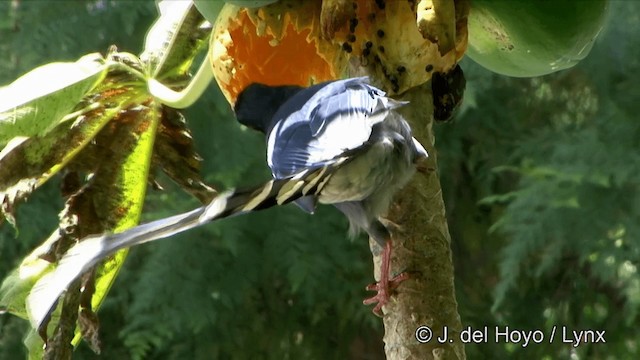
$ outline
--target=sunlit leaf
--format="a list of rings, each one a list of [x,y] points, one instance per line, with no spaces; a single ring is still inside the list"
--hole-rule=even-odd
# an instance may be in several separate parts
[[[161,1],[157,4],[161,15],[148,32],[145,41],[144,51],[140,56],[142,60],[150,64],[152,70],[151,75],[156,79],[162,79],[186,75],[196,55],[208,45],[207,40],[211,30],[211,26],[197,10],[192,2],[180,1]]]
[[[97,54],[92,54],[83,57],[74,63],[52,63],[44,65],[29,72],[7,86],[0,88],[0,145],[6,144],[12,137],[41,135],[52,129],[62,119],[76,107],[84,95],[102,81],[107,71],[108,67],[101,56]]]
[[[113,136],[112,149],[119,149],[113,157],[103,163],[99,171],[95,175],[95,179],[92,196],[94,203],[98,205],[95,209],[98,216],[106,226],[106,231],[119,232],[134,226],[138,224],[142,210],[146,191],[147,179],[151,162],[154,142],[161,114],[161,110],[158,104],[152,102],[147,104],[135,107],[122,114],[118,120],[120,126]],[[91,301],[92,309],[98,309],[102,303],[124,261],[128,250],[121,250],[98,267],[96,271],[95,290]],[[79,342],[79,337],[75,336],[74,343]]]
[[[76,237],[81,238],[89,234],[106,231],[118,232],[136,225],[139,220],[144,200],[154,141],[158,124],[161,118],[161,109],[156,103],[148,102],[140,105],[133,105],[119,113],[95,138],[95,149],[90,149],[99,153],[90,156],[96,161],[94,173],[86,186],[77,186],[75,194],[70,197],[61,217],[61,226]],[[108,258],[95,270],[95,286],[89,282],[82,285],[86,292],[88,288],[94,289],[89,301],[92,304],[80,304],[81,321],[91,343],[96,344],[97,320],[92,317],[93,311],[99,308],[125,259],[128,250],[123,250]],[[28,308],[43,306],[49,308],[56,299],[45,299],[31,292],[27,298]],[[49,324],[50,329],[60,322],[55,314]],[[80,330],[76,330],[75,345],[80,341]]]

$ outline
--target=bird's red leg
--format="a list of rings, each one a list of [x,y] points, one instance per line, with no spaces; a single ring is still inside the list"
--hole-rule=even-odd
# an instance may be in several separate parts
[[[408,273],[404,272],[390,279],[389,280],[390,265],[392,246],[391,240],[390,239],[385,242],[385,244],[382,255],[382,261],[380,273],[380,280],[376,283],[371,284],[366,287],[366,290],[371,291],[378,291],[375,296],[368,298],[363,301],[363,304],[367,305],[372,304],[376,304],[372,311],[378,316],[382,316],[382,308],[388,301],[392,291],[396,289],[401,282],[409,278]]]

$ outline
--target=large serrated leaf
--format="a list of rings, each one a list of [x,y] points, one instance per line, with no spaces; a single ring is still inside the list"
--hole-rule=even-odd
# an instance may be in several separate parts
[[[121,115],[120,126],[114,135],[113,147],[120,150],[96,175],[93,197],[94,203],[102,205],[95,208],[97,214],[107,226],[106,230],[115,233],[123,231],[138,224],[142,211],[156,133],[161,117],[161,107],[155,101],[129,110]],[[96,311],[104,300],[126,258],[129,249],[124,249],[104,261],[96,270],[94,291],[91,300],[91,308]],[[72,343],[77,344],[81,338],[81,334],[77,333]]]
[[[138,223],[142,209],[157,128],[161,117],[161,109],[155,102],[134,106],[122,112],[111,122],[112,126],[104,129],[96,139],[102,152],[98,157],[101,161],[88,187],[84,187],[82,196],[91,200],[81,202],[94,204],[91,211],[101,224],[102,231],[111,232],[119,232],[134,226]],[[122,250],[102,263],[95,272],[95,284],[91,299],[91,309],[96,310],[104,299],[125,259],[127,251]],[[41,323],[44,315],[57,300],[32,291],[27,298],[27,308],[30,309],[29,316],[35,325]],[[87,213],[86,209],[78,209],[78,216]],[[77,223],[79,228],[86,225],[86,221]],[[81,340],[78,333],[73,343]],[[43,276],[39,281],[47,281],[47,276]]]
[[[91,54],[81,58],[76,62],[47,64],[33,70],[19,78],[8,86],[0,88],[0,146],[4,145],[12,138],[19,136],[27,136],[42,135],[56,126],[61,119],[71,112],[78,104],[84,95],[104,79],[108,68],[103,58],[98,54]]]
[[[186,85],[194,58],[207,46],[210,26],[190,2],[161,1],[161,6],[172,10],[164,10],[161,17],[174,19],[172,24],[157,22],[155,35],[150,32],[140,66],[132,66],[120,56],[108,56],[106,60],[98,56],[81,58],[78,62],[49,64],[24,76],[9,86],[0,89],[0,146],[10,142],[0,156],[0,202],[13,204],[15,200],[31,191],[61,169],[65,167],[65,180],[75,174],[77,181],[71,192],[67,186],[63,188],[65,195],[78,196],[78,202],[67,201],[68,208],[62,212],[60,228],[56,229],[57,239],[48,241],[3,284],[0,301],[10,312],[30,318],[30,302],[40,301],[34,291],[34,282],[42,281],[71,243],[91,233],[122,231],[136,225],[139,220],[147,186],[155,141],[162,116],[161,106],[137,83],[145,76],[164,81],[172,90]],[[100,306],[124,261],[127,251],[122,250],[106,260],[69,287],[51,319],[40,322],[46,326],[31,331],[27,344],[30,358],[56,357],[58,349],[67,348],[76,323],[74,345],[84,336],[92,347],[99,325],[93,311]],[[197,177],[197,159],[189,146],[177,146],[169,142],[161,165],[172,174],[188,168],[187,178]],[[193,190],[204,200],[210,190],[199,181]],[[41,338],[47,338],[47,324],[53,334],[43,355]],[[179,12],[174,12],[178,3],[188,4]],[[176,163],[184,156],[190,161],[183,165]],[[25,277],[20,274],[21,269],[29,269],[30,275]],[[129,70],[135,70],[133,81]],[[178,153],[185,149],[189,150],[186,154]],[[74,227],[69,234],[64,232]]]
[[[13,146],[7,146],[0,155],[0,201],[3,213],[11,219],[10,211],[16,201],[25,196],[32,190],[45,182],[73,159],[108,122],[130,104],[133,100],[126,96],[118,96],[109,98],[110,108],[99,107],[84,114],[74,122],[67,122],[60,124],[43,137],[24,138]],[[43,258],[50,258],[50,253],[60,237],[58,228],[48,239],[23,260],[21,264],[5,279],[0,290],[0,305],[13,314],[27,319],[25,304],[26,298],[34,283],[50,270],[53,265]]]

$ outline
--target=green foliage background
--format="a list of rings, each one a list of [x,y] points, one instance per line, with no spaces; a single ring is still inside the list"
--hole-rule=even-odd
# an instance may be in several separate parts
[[[541,329],[548,335],[553,325],[577,329],[606,330],[607,343],[572,347],[559,341],[522,348],[519,344],[466,345],[468,358],[569,358],[610,359],[638,356],[640,293],[640,131],[637,76],[640,71],[640,2],[612,1],[611,20],[588,58],[575,68],[542,78],[516,79],[494,75],[465,60],[462,64],[468,80],[464,106],[454,122],[437,126],[437,144],[441,178],[452,235],[459,309],[464,327],[507,326],[513,329]],[[103,358],[187,359],[378,358],[382,356],[382,323],[360,304],[366,295],[363,286],[372,280],[371,258],[364,238],[346,240],[346,221],[331,207],[321,207],[315,216],[306,215],[291,205],[212,224],[175,238],[134,249],[100,312]],[[0,2],[0,84],[6,84],[30,69],[50,61],[73,60],[89,52],[104,51],[113,43],[122,51],[139,52],[146,31],[157,15],[154,2],[92,1],[65,2],[21,1],[16,9],[8,1]],[[185,113],[203,160],[206,181],[221,187],[252,185],[268,178],[262,136],[238,127],[224,99],[212,85],[207,95]],[[55,180],[44,187],[18,209],[18,233],[5,223],[0,229],[0,278],[7,273],[56,226],[62,203]],[[144,211],[147,221],[196,207],[197,203],[160,175],[165,191],[150,191]],[[24,358],[21,337],[28,324],[7,314],[0,317],[0,359]],[[75,352],[78,360],[97,357],[84,344]]]

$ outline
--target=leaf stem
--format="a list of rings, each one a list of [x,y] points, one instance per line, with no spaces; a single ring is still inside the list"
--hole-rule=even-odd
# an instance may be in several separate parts
[[[149,79],[147,83],[149,92],[155,99],[164,104],[174,108],[181,109],[188,107],[194,103],[204,92],[213,78],[213,74],[209,59],[209,54],[203,60],[199,68],[187,86],[182,90],[178,92],[171,89],[153,78]]]

